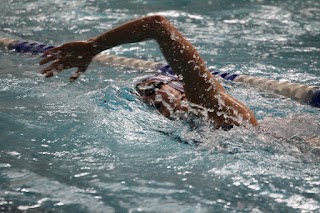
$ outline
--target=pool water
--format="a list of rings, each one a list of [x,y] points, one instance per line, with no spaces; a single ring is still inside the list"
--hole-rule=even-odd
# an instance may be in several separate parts
[[[25,55],[0,51],[0,212],[205,212],[320,212],[320,151],[312,143],[320,142],[320,118],[319,109],[281,96],[277,94],[241,84],[223,82],[229,92],[246,104],[254,111],[264,130],[235,128],[230,131],[216,131],[204,123],[191,126],[188,122],[168,120],[140,101],[133,91],[134,79],[146,73],[139,70],[127,69],[92,63],[85,75],[72,84],[67,81],[71,71],[66,71],[50,79],[44,79],[39,73],[38,56]],[[125,22],[144,15],[158,13],[167,17],[197,48],[209,66],[244,74],[291,81],[309,85],[320,85],[320,39],[320,2],[292,0],[273,1],[255,0],[234,1],[228,0],[196,1],[188,0],[172,1],[74,0],[5,0],[0,2],[0,36],[39,41],[56,45],[73,40],[87,39]],[[155,42],[149,41],[138,44],[123,45],[107,51],[112,54],[159,62],[164,60]]]

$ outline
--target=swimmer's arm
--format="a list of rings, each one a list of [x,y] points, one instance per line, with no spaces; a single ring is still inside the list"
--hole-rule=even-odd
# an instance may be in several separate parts
[[[241,125],[243,121],[251,124],[257,126],[257,121],[251,110],[231,96],[225,92],[224,88],[218,81],[207,69],[204,61],[192,44],[187,41],[180,32],[173,27],[168,20],[161,16],[151,16],[132,21],[91,40],[99,49],[98,52],[107,49],[126,43],[138,42],[149,39],[155,39],[159,45],[164,56],[169,64],[173,69],[175,73],[183,77],[184,87],[188,101],[192,103],[208,109],[208,113],[209,119],[213,119],[219,126],[228,125]]]
[[[190,43],[172,26],[168,20],[163,17],[158,15],[144,17],[127,23],[126,23],[99,36],[84,42],[75,42],[66,44],[48,51],[46,54],[52,55],[40,62],[41,65],[51,61],[55,61],[51,65],[42,71],[48,77],[52,76],[54,71],[61,70],[73,67],[78,67],[78,71],[69,79],[74,80],[85,70],[94,56],[104,50],[124,44],[138,42],[150,39],[156,40],[164,56],[169,64],[173,69],[175,73],[183,77],[184,87],[188,101],[197,106],[208,109],[208,114],[209,118],[214,120],[218,125],[240,125],[243,123],[238,118],[240,117],[253,125],[257,125],[257,122],[252,112],[244,105],[226,93],[223,87],[211,73],[207,69],[205,63],[191,43]]]

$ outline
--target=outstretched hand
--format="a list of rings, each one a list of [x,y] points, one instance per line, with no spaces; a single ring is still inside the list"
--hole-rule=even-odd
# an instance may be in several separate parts
[[[70,76],[69,80],[72,81],[76,80],[83,72],[85,72],[90,63],[92,59],[97,53],[94,48],[93,44],[87,41],[81,41],[77,42],[73,42],[67,43],[55,48],[50,49],[44,52],[44,56],[48,56],[39,62],[40,66],[41,65],[51,62],[53,62],[48,66],[40,71],[46,77],[52,77],[56,73],[62,72],[65,69],[74,68],[74,67],[78,68],[77,71]]]

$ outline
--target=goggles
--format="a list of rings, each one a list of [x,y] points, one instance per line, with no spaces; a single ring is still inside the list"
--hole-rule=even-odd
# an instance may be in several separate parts
[[[136,85],[136,89],[139,91],[140,95],[145,96],[149,96],[155,94],[157,90],[161,89],[165,82],[161,81],[152,81],[154,82],[144,83],[140,83]]]

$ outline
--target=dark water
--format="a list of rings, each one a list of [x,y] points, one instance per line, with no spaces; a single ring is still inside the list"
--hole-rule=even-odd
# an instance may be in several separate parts
[[[51,79],[43,79],[39,72],[38,57],[22,55],[0,51],[0,212],[203,212],[320,212],[320,167],[319,150],[311,144],[319,141],[320,119],[319,109],[285,98],[273,93],[244,85],[224,84],[231,93],[252,108],[261,123],[261,130],[236,128],[230,131],[215,131],[203,124],[193,127],[181,121],[171,121],[159,115],[152,109],[142,104],[132,92],[133,85],[132,80],[141,75],[141,71],[130,70],[93,64],[82,78],[73,84],[68,83],[69,70]],[[87,39],[134,18],[153,13],[163,14],[194,44],[210,66],[245,74],[292,81],[309,85],[320,85],[319,63],[320,41],[320,2],[291,0],[277,1],[214,1],[144,1],[140,0],[130,1],[58,0],[52,1],[26,0],[16,1],[2,0],[0,4],[0,36],[40,41],[56,45],[71,40]],[[155,42],[150,41],[139,44],[124,45],[109,51],[110,53],[148,60],[160,61],[164,60]],[[197,147],[194,142],[201,143]]]

